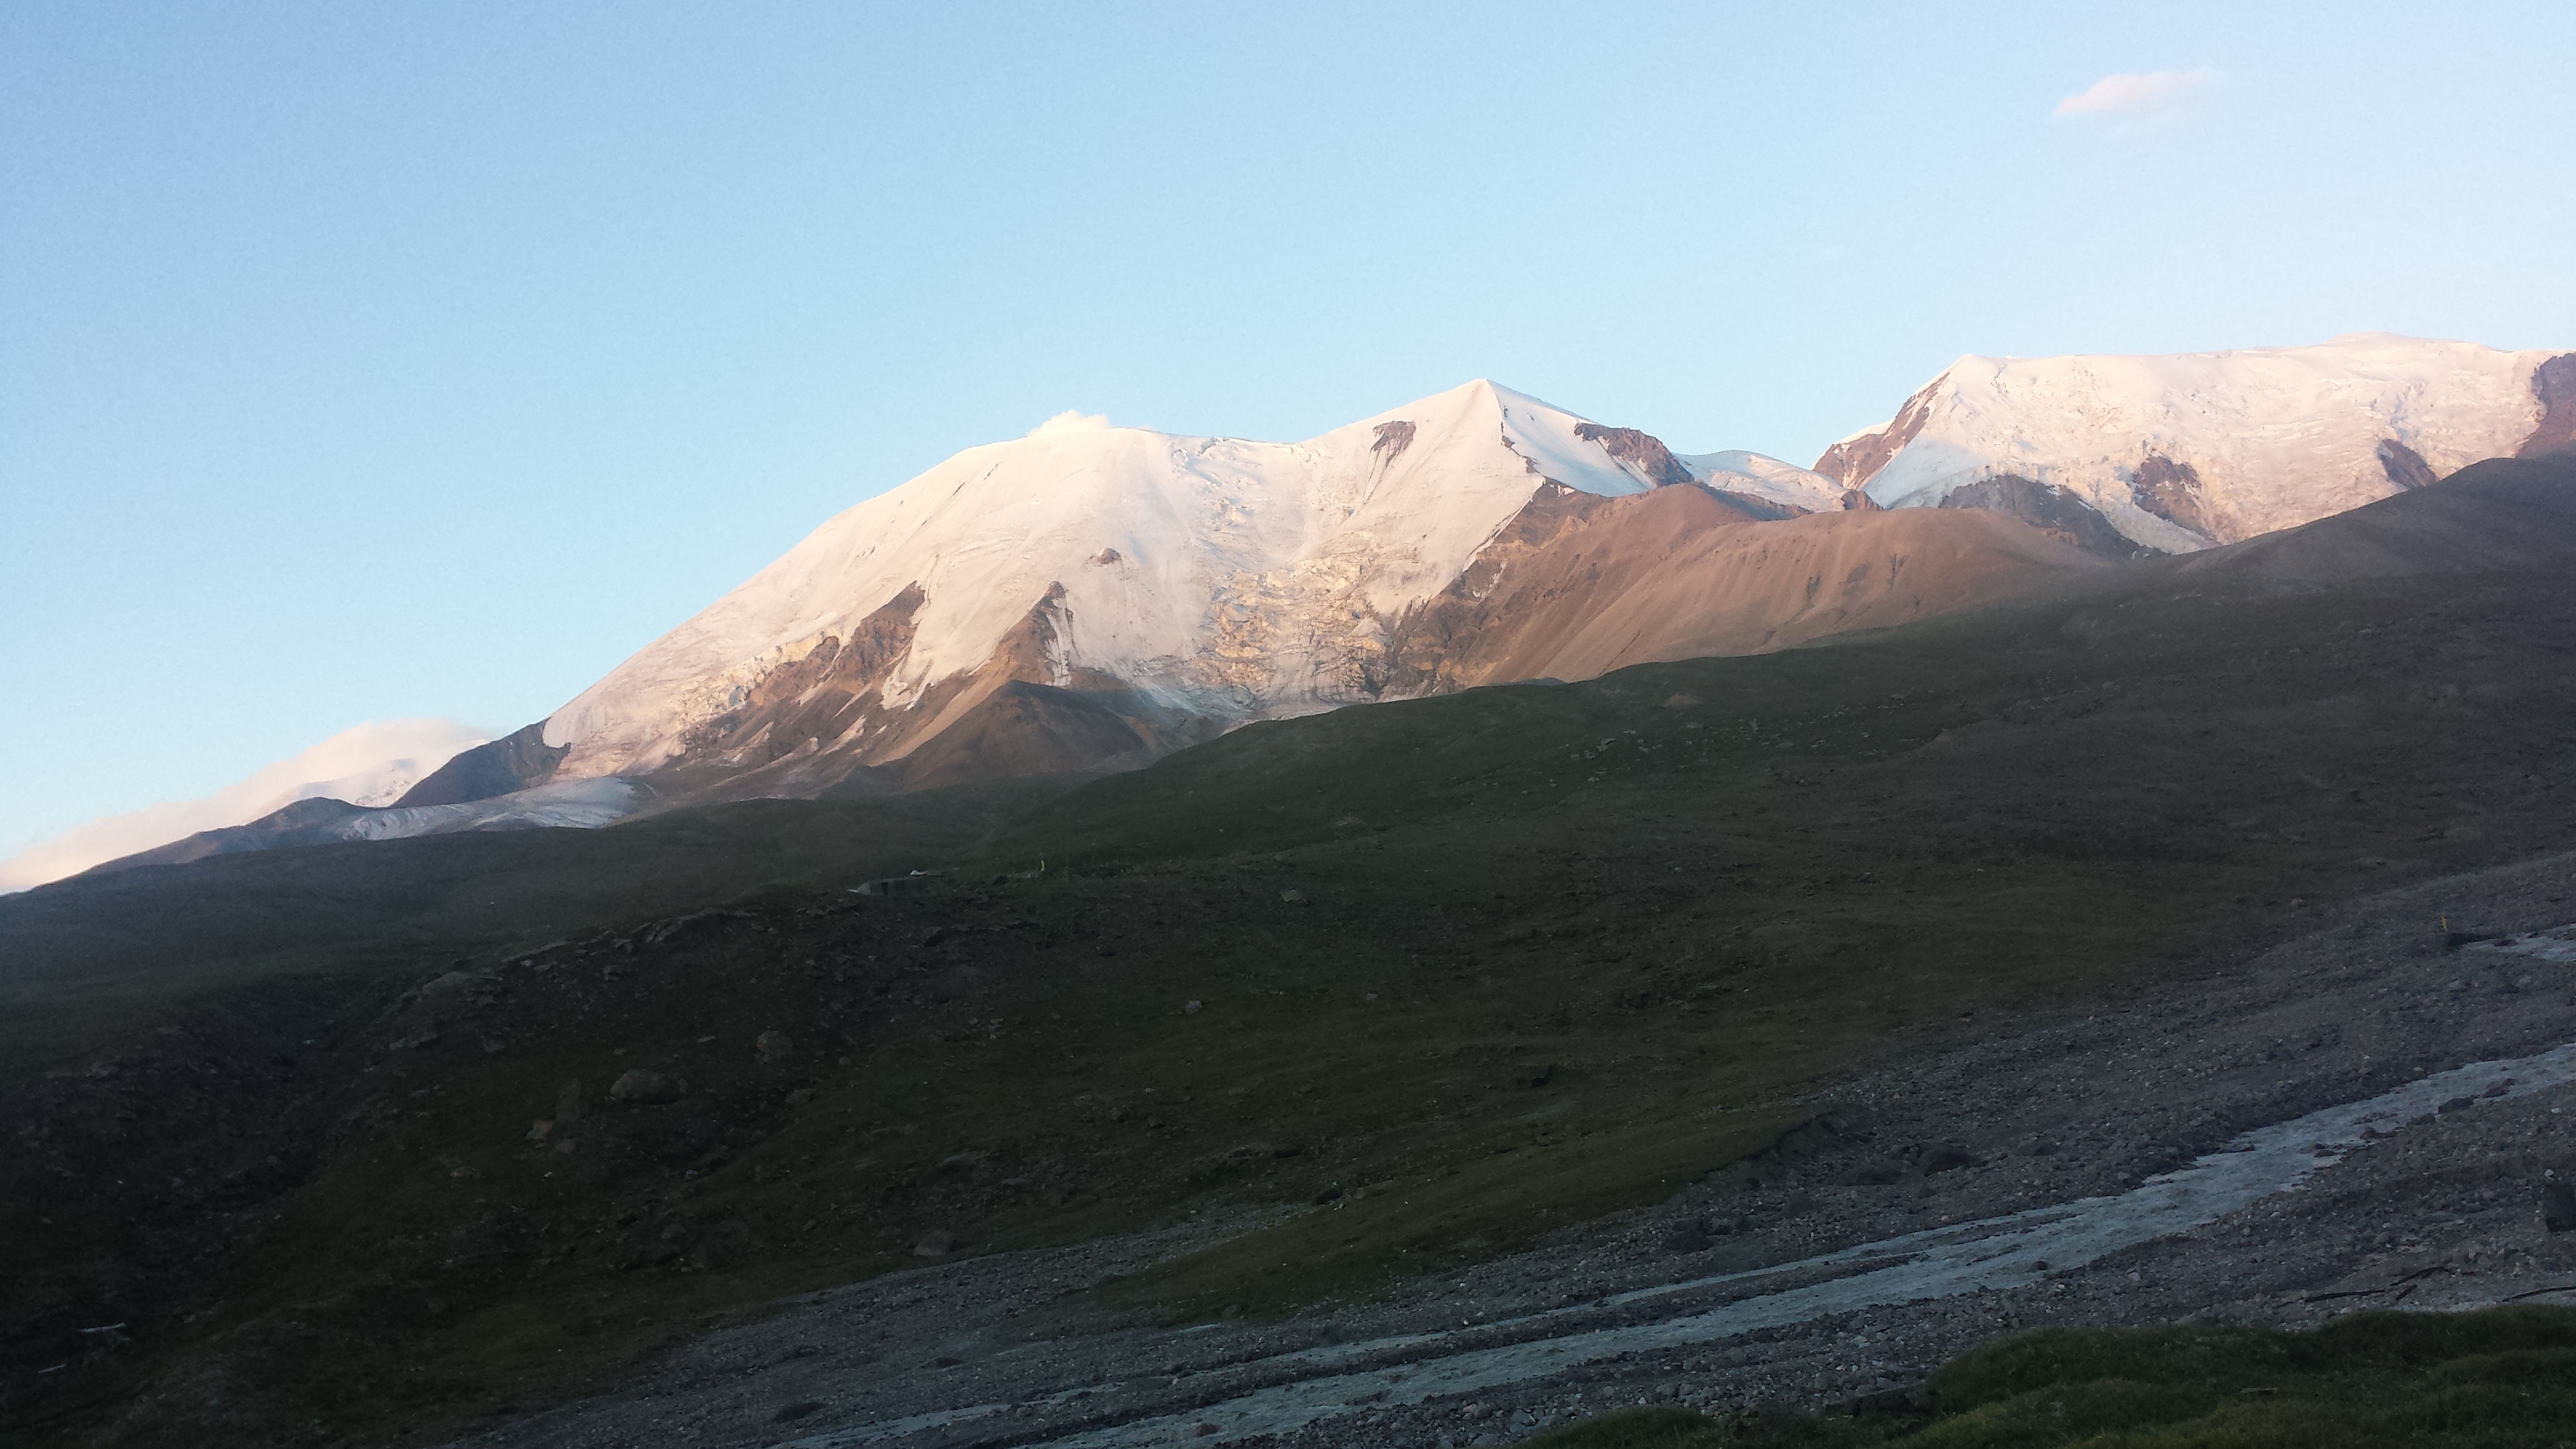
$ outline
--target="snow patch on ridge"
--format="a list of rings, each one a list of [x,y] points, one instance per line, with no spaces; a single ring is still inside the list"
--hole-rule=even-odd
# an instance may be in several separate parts
[[[1839,510],[1844,488],[1826,475],[1758,453],[1740,449],[1695,455],[1678,455],[1678,459],[1698,480],[1711,487],[1811,512]]]

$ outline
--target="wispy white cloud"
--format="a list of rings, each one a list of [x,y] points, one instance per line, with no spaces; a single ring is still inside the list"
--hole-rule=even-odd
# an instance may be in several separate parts
[[[1067,410],[1051,417],[1025,435],[1031,439],[1108,429],[1111,425],[1105,415],[1082,413],[1076,410]]]
[[[2103,77],[2084,90],[2064,97],[2054,109],[2057,117],[2107,117],[2119,122],[2149,124],[2170,120],[2182,114],[2221,79],[2220,73],[2208,66],[2189,70],[2167,70],[2137,73],[2117,73]]]
[[[246,823],[301,799],[327,797],[370,806],[388,804],[456,754],[491,737],[490,733],[447,719],[412,719],[362,723],[206,798],[158,803],[137,811],[103,817],[50,838],[0,862],[0,893],[21,890],[73,875],[92,866],[207,830]]]

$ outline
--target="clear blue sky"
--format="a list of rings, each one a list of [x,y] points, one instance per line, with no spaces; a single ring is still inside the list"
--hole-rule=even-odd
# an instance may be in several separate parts
[[[2576,166],[2566,149],[2576,5],[2151,5],[2077,19],[2055,6],[1220,6],[67,4],[0,6],[0,680],[0,852],[98,813],[211,790],[361,720],[440,713],[508,728],[536,719],[843,508],[968,445],[1014,435],[1067,407],[1178,431],[1299,438],[1482,374],[1692,451],[1747,446],[1805,462],[1965,352],[2163,351],[2300,342],[2371,328],[2527,347],[2576,345]],[[2059,101],[2115,73],[2210,70],[2175,112],[2054,117]]]

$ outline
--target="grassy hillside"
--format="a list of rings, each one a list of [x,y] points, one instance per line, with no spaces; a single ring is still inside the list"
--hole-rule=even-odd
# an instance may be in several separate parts
[[[1134,774],[1058,789],[695,811],[599,832],[470,837],[240,857],[103,878],[0,902],[0,989],[11,993],[0,1101],[19,1131],[0,1171],[6,1429],[118,1444],[327,1442],[395,1419],[428,1425],[570,1390],[709,1316],[947,1253],[1066,1241],[1225,1207],[1277,1208],[1281,1225],[1237,1247],[1122,1286],[1123,1301],[1153,1313],[1258,1312],[1373,1291],[1674,1190],[1830,1106],[1816,1085],[1993,1016],[2212,967],[2304,927],[2315,903],[2576,844],[2576,571],[2549,560],[2460,557],[2319,585],[2270,552],[2254,565],[2154,566],[2111,588],[1773,656],[1638,667],[1588,684],[1514,686],[1248,728]],[[895,897],[851,895],[857,880],[933,865],[949,872]],[[632,1070],[665,1078],[651,1103],[609,1095]]]

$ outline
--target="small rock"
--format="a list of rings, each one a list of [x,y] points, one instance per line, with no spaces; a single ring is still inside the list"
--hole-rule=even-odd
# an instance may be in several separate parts
[[[682,1094],[679,1082],[660,1073],[638,1068],[627,1071],[616,1079],[609,1090],[612,1100],[642,1105],[665,1104],[678,1100]]]
[[[2475,1099],[2464,1095],[2445,1100],[2437,1108],[2440,1113],[2447,1114],[2467,1109],[2475,1105]]]
[[[554,1120],[559,1123],[570,1124],[580,1120],[583,1109],[583,1098],[581,1084],[576,1080],[564,1083],[558,1091]]]
[[[912,1249],[913,1256],[925,1258],[937,1258],[945,1256],[955,1248],[956,1240],[952,1234],[943,1230],[933,1230],[924,1234],[917,1240]]]
[[[1664,1246],[1667,1251],[1679,1253],[1696,1253],[1706,1251],[1713,1244],[1708,1222],[1703,1218],[1692,1218],[1676,1224],[1667,1235]]]
[[[774,1065],[790,1059],[794,1054],[794,1046],[791,1038],[783,1031],[771,1030],[762,1032],[755,1040],[755,1051],[758,1062],[763,1065]]]
[[[1186,1002],[1183,1007],[1184,1014],[1195,1014],[1203,1008],[1200,1000],[1193,999]]]
[[[1978,1159],[1963,1148],[1946,1145],[1935,1145],[1922,1148],[1917,1166],[1927,1176],[1978,1165]]]
[[[771,1422],[776,1423],[791,1422],[808,1416],[825,1407],[820,1401],[802,1401],[783,1406],[772,1415]]]
[[[1303,892],[1295,889],[1288,889],[1280,892],[1280,898],[1283,903],[1294,904],[1306,904],[1307,898]]]

